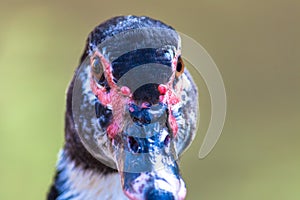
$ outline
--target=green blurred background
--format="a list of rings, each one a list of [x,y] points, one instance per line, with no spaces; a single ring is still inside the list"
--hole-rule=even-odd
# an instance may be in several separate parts
[[[251,200],[255,199],[290,200],[300,199],[300,39],[300,2],[291,0],[283,1],[236,0],[172,1],[140,1],[136,0],[120,1],[7,1],[1,0],[0,6],[0,200],[24,199],[29,200],[44,199],[53,176],[57,153],[63,143],[65,90],[81,55],[88,33],[98,24],[104,20],[113,16],[127,14],[146,15],[162,20],[195,39],[206,48],[218,66],[225,83],[228,100],[228,110],[226,122],[222,136],[211,154],[203,160],[198,160],[198,152],[209,120],[209,103],[205,87],[200,87],[201,107],[204,113],[200,132],[192,146],[184,155],[181,161],[182,172],[188,187],[188,199],[197,200]]]

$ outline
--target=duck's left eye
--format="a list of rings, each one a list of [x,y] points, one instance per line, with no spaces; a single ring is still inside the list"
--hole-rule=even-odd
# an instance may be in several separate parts
[[[179,77],[184,71],[184,63],[180,55],[178,58],[176,69],[176,76]]]

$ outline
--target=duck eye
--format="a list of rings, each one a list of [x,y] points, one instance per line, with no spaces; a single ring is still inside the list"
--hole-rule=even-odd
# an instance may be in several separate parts
[[[94,58],[93,59],[91,65],[93,73],[96,75],[101,75],[100,72],[101,74],[103,67],[102,69],[102,64],[99,57],[97,56]]]
[[[178,58],[176,69],[176,77],[179,77],[184,71],[184,64],[182,59],[180,55]]]

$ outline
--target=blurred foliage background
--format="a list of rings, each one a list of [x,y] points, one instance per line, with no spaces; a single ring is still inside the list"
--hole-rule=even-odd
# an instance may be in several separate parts
[[[223,77],[227,92],[228,104],[227,119],[222,136],[211,154],[203,160],[198,160],[198,152],[204,135],[200,133],[196,138],[191,148],[186,152],[181,160],[182,173],[187,183],[188,191],[187,199],[230,200],[251,200],[255,199],[292,200],[300,199],[300,39],[300,2],[292,0],[283,1],[277,0],[233,0],[223,1],[219,0],[151,1],[141,1],[137,0],[125,1],[9,1],[1,0],[0,6],[0,200],[24,199],[29,200],[44,199],[53,176],[57,153],[63,144],[64,124],[65,90],[81,55],[88,33],[101,22],[113,16],[130,14],[145,15],[162,20],[195,39],[205,47],[218,66]],[[209,102],[206,97],[205,88],[200,88],[201,106],[204,113],[200,132],[205,133],[209,117],[205,117],[209,111]]]

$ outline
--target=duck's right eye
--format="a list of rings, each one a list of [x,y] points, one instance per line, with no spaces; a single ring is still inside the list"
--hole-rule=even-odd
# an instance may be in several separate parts
[[[97,56],[94,58],[93,59],[91,65],[93,73],[97,75],[99,75],[102,71],[103,70],[101,61],[99,57]]]

